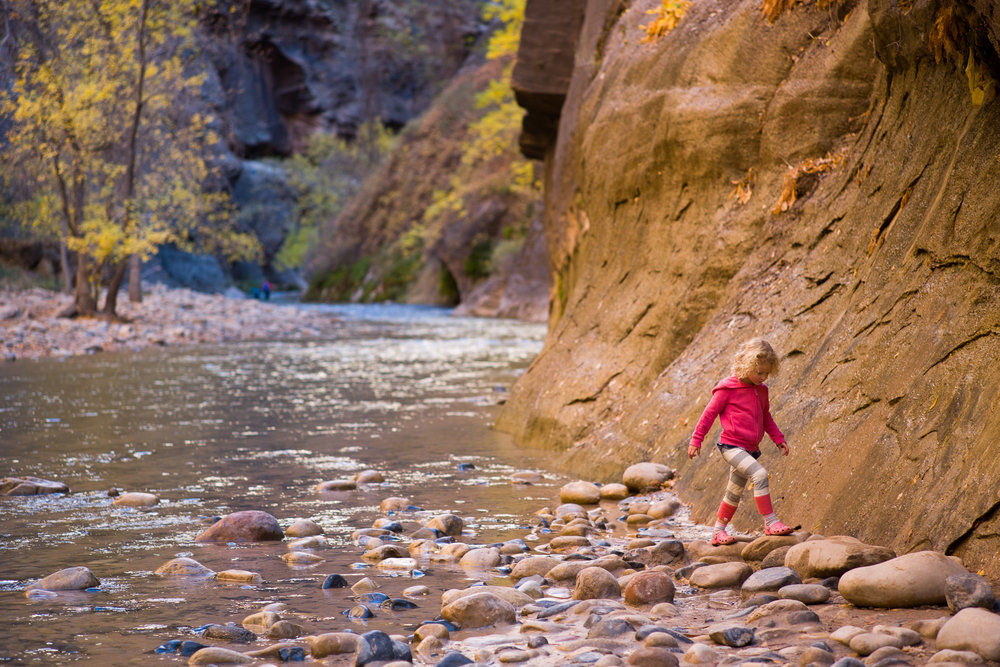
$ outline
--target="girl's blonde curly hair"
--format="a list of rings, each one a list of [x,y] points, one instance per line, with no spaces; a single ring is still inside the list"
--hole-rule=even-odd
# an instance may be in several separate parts
[[[780,364],[777,356],[772,347],[760,337],[748,340],[739,347],[733,360],[731,371],[738,378],[746,377],[761,364],[765,363],[770,365],[769,375],[774,376],[778,373]]]

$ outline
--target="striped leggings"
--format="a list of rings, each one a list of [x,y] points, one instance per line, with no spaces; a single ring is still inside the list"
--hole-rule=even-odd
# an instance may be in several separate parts
[[[719,449],[723,457],[731,467],[728,483],[718,514],[719,519],[726,523],[733,517],[749,480],[753,482],[753,492],[755,503],[760,514],[765,516],[773,513],[773,509],[769,490],[767,470],[756,460],[760,455],[759,451],[752,454],[741,447],[720,445]]]

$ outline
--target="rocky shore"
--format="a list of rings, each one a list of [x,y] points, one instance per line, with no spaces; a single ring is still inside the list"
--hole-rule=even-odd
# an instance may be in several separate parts
[[[387,497],[381,503],[382,518],[350,536],[366,569],[319,577],[323,589],[342,589],[346,621],[321,621],[296,612],[294,595],[282,600],[280,582],[266,582],[272,602],[234,622],[208,624],[149,648],[192,665],[267,664],[301,661],[330,665],[592,665],[596,666],[757,665],[888,667],[895,665],[1000,663],[1000,619],[992,585],[978,574],[967,572],[959,560],[931,550],[902,554],[846,536],[825,536],[799,531],[787,536],[741,536],[735,544],[713,548],[705,539],[709,530],[687,520],[688,511],[671,492],[673,471],[659,464],[641,463],[628,468],[621,483],[600,485],[580,480],[561,487],[558,502],[538,510],[534,523],[521,537],[494,544],[479,544],[461,516],[416,508],[404,497]],[[286,526],[265,511],[241,511],[220,518],[194,540],[220,544],[287,542],[282,558],[291,568],[322,564],[326,550],[339,548],[314,521],[300,519]],[[159,577],[228,581],[252,588],[265,584],[258,573],[240,568],[236,557],[232,569],[216,573],[190,557],[177,557],[155,571]],[[57,597],[64,591],[100,587],[99,574],[76,566],[24,586],[28,598]],[[421,575],[433,563],[447,563],[481,575],[482,583],[436,596]],[[397,632],[355,632],[351,622],[419,607],[427,610],[424,622],[400,625]],[[345,493],[383,479],[377,470],[317,484],[315,493]],[[54,484],[27,478],[3,480],[0,490],[21,495],[58,491]],[[114,505],[147,509],[160,502],[155,494],[131,492],[116,497]],[[414,579],[397,598],[378,592],[388,576]],[[511,476],[514,488],[539,480],[538,472],[524,471]]]
[[[137,305],[123,298],[118,309],[121,321],[109,321],[101,317],[68,319],[58,316],[72,301],[70,295],[38,289],[0,291],[0,356],[7,361],[54,356],[70,356],[116,350],[135,350],[154,345],[174,345],[192,343],[318,336],[335,321],[331,315],[285,305],[239,297],[205,294],[189,290],[153,285],[145,289],[143,301]]]

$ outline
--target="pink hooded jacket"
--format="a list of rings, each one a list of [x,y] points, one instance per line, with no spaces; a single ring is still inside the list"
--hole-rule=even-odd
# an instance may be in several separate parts
[[[723,430],[719,440],[723,444],[738,446],[750,452],[756,452],[765,431],[776,444],[784,442],[785,438],[775,423],[769,411],[768,388],[764,385],[755,385],[744,383],[734,375],[723,380],[714,388],[712,397],[697,424],[690,441],[691,445],[700,448],[704,438],[714,423],[717,416],[720,418]]]

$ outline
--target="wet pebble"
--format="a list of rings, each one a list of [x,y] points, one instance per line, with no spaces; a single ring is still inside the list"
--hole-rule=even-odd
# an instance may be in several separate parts
[[[345,612],[348,617],[354,619],[366,619],[375,617],[374,612],[364,604],[359,604],[352,607]]]
[[[86,567],[81,566],[62,569],[45,577],[38,581],[31,584],[27,587],[28,591],[36,590],[53,591],[83,590],[99,586],[102,582]]]
[[[350,587],[353,592],[357,594],[369,593],[375,590],[379,587],[375,581],[368,577],[364,577]]]
[[[629,496],[629,490],[624,484],[616,483],[609,484],[606,484],[600,487],[600,498],[607,500],[620,500]]]
[[[253,657],[234,651],[220,647],[211,646],[203,648],[191,655],[188,664],[193,665],[213,665],[236,664],[247,664],[257,661]]]
[[[290,639],[299,637],[308,634],[308,631],[301,625],[288,620],[279,620],[268,628],[265,636],[270,639]]]
[[[323,557],[303,551],[291,551],[282,555],[281,559],[290,566],[309,566],[318,564],[326,561]]]
[[[623,594],[626,604],[639,605],[653,604],[661,602],[672,602],[675,594],[675,588],[671,576],[665,572],[652,570],[640,572],[632,576],[624,587]]]
[[[298,519],[291,524],[284,532],[287,537],[298,538],[322,535],[324,530],[314,521],[307,519]]]
[[[411,506],[409,500],[402,497],[389,497],[382,500],[380,504],[380,511],[384,513],[407,511]]]
[[[381,483],[385,481],[384,475],[380,472],[375,470],[364,470],[355,474],[353,479],[358,483],[372,484],[377,483]]]
[[[374,630],[358,636],[355,663],[356,667],[361,667],[373,663],[403,660],[409,662],[412,658],[410,648],[404,643],[393,639],[382,631]]]
[[[118,496],[112,501],[112,505],[118,507],[145,508],[157,505],[160,501],[159,497],[152,493],[136,492],[128,492]]]
[[[421,585],[417,585],[411,586],[403,590],[403,595],[409,597],[421,597],[430,595],[431,591],[427,586]]]
[[[339,588],[343,588],[348,587],[349,584],[346,578],[342,575],[334,573],[327,576],[322,585],[322,589]]]
[[[256,640],[257,637],[255,633],[233,623],[226,624],[211,624],[204,626],[201,630],[201,635],[207,638],[243,643],[250,643]]]
[[[310,647],[312,657],[316,659],[321,659],[329,655],[336,655],[355,652],[357,644],[358,635],[352,633],[340,632],[326,633],[309,637]]]
[[[357,482],[353,479],[335,479],[325,481],[320,483],[315,486],[315,491],[319,493],[328,493],[346,491],[351,491],[357,489]]]
[[[220,582],[229,583],[249,584],[254,585],[263,583],[263,577],[259,574],[254,572],[243,570],[233,569],[220,572],[215,575],[215,579]]]
[[[210,576],[215,574],[212,570],[193,559],[185,557],[179,557],[173,559],[156,569],[154,573],[161,576],[192,577]]]

